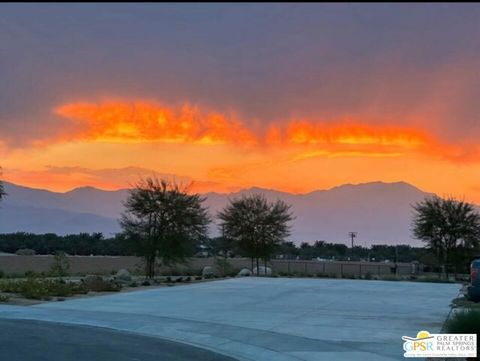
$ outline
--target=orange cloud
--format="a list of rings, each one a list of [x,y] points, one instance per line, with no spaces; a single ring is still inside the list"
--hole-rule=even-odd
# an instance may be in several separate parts
[[[86,140],[114,142],[146,142],[157,141],[173,143],[223,144],[227,143],[244,144],[251,144],[257,142],[254,134],[241,123],[232,118],[218,113],[201,111],[198,107],[192,106],[187,104],[177,109],[160,105],[152,102],[138,101],[134,102],[110,101],[99,104],[85,103],[75,103],[59,106],[53,111],[58,115],[78,122],[80,130],[73,137],[77,139]]]
[[[248,122],[241,121],[233,116],[204,110],[188,104],[176,108],[149,101],[128,101],[119,100],[97,103],[73,103],[62,105],[53,110],[56,114],[73,122],[78,126],[73,133],[63,134],[59,140],[72,140],[102,142],[137,143],[154,142],[209,145],[230,145],[281,151],[289,150],[296,153],[289,159],[298,160],[315,157],[397,157],[410,153],[419,153],[456,162],[479,161],[480,153],[475,145],[467,148],[442,142],[420,128],[379,124],[372,124],[362,119],[342,119],[335,122],[321,122],[292,120],[268,125],[263,129],[250,127]]]

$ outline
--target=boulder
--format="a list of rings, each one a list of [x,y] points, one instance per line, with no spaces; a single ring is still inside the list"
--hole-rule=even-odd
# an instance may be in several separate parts
[[[272,275],[272,271],[270,267],[259,266],[258,269],[258,275],[263,275],[263,276],[267,275],[268,276]],[[257,275],[257,267],[254,267],[253,270],[253,274],[256,275]]]
[[[205,266],[202,271],[202,277],[205,278],[211,278],[215,276],[215,269],[213,267],[209,266]]]
[[[252,275],[252,273],[249,269],[245,268],[244,268],[242,269],[241,269],[237,275],[239,277],[247,277]]]
[[[89,291],[102,292],[107,292],[118,291],[123,287],[120,283],[115,282],[111,279],[102,277],[97,275],[88,275],[81,280],[85,286]]]
[[[95,284],[101,282],[103,282],[103,278],[101,276],[95,275],[88,275],[83,278],[83,282],[88,286],[88,285]]]
[[[86,275],[82,280],[86,287],[90,290],[94,290],[98,289],[102,287],[105,281],[104,281],[103,277],[96,275]]]
[[[125,269],[121,269],[116,273],[115,278],[115,280],[119,282],[122,282],[129,283],[133,280],[129,271]]]

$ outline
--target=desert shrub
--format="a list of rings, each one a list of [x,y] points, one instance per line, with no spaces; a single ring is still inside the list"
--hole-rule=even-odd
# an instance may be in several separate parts
[[[50,275],[63,277],[68,275],[70,268],[70,264],[68,259],[65,253],[61,251],[59,251],[55,253],[53,262],[50,268]]]
[[[470,300],[464,295],[463,295],[459,297],[458,297],[453,300],[452,299],[451,307],[456,308],[464,308],[476,309],[480,312],[480,303],[477,303]]]
[[[83,287],[88,291],[99,292],[117,292],[121,290],[122,286],[121,285],[110,280],[104,280],[100,278],[100,279],[90,282],[87,283],[83,283]]]
[[[188,269],[182,274],[189,276],[194,276],[201,275],[202,273],[202,269]]]
[[[52,280],[30,278],[26,280],[18,281],[13,280],[0,283],[0,291],[10,293],[14,293],[19,294],[26,298],[33,299],[43,299],[54,296],[59,297],[68,297],[76,294],[87,293],[88,291],[83,285],[76,283],[72,283],[62,282],[58,280]]]
[[[387,281],[398,281],[402,280],[398,277],[394,275],[382,275],[381,277],[380,275],[380,280]]]
[[[23,248],[25,249],[18,249],[15,253],[17,254],[15,255],[26,256],[31,256],[36,254],[35,250],[31,249]]]
[[[458,312],[454,312],[450,318],[446,321],[445,326],[446,333],[476,334],[477,340],[477,346],[479,341],[480,327],[480,310],[476,309],[468,309]]]
[[[182,272],[176,267],[171,267],[169,270],[168,274],[172,276],[178,276],[182,275]]]
[[[364,279],[367,280],[372,280],[373,278],[372,274],[371,272],[367,272],[364,276]]]
[[[31,278],[37,277],[39,275],[33,271],[29,270],[24,273],[24,277]]]
[[[221,258],[216,258],[215,261],[215,267],[221,274],[224,277],[228,275],[233,273],[234,277],[238,271],[236,273],[234,268],[232,265],[228,260],[229,259]]]
[[[236,269],[232,267],[224,276],[227,277],[236,277],[238,273],[241,270],[237,269]]]
[[[441,278],[434,276],[422,276],[420,277],[416,277],[418,278],[413,281],[419,282],[438,283],[455,283],[455,281],[453,280],[442,278]]]

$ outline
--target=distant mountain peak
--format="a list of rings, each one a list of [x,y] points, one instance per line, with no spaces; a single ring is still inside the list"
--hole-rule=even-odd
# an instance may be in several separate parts
[[[358,231],[358,242],[365,244],[379,243],[390,244],[397,242],[414,244],[410,232],[412,204],[421,200],[429,194],[406,182],[371,182],[356,184],[345,184],[325,190],[319,190],[303,194],[296,194],[258,187],[253,187],[232,193],[205,193],[206,204],[213,218],[226,205],[229,200],[242,194],[263,193],[269,200],[281,199],[291,205],[295,218],[292,229],[291,240],[298,242],[312,242],[320,238],[331,242],[346,242],[348,231]],[[37,233],[47,231],[62,234],[80,231],[112,233],[119,231],[118,218],[123,209],[122,203],[127,195],[127,190],[107,191],[89,186],[79,187],[65,193],[60,193],[19,186],[11,183],[5,183],[9,194],[0,208],[0,232],[24,231]],[[212,224],[211,230],[214,235],[217,228]]]

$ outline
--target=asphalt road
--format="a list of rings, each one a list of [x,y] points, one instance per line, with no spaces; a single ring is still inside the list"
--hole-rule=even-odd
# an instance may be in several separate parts
[[[148,361],[187,361],[234,361],[234,359],[202,349],[183,344],[157,338],[116,331],[104,328],[86,326],[68,325],[58,323],[30,320],[16,320],[0,319],[0,359],[7,361]]]

